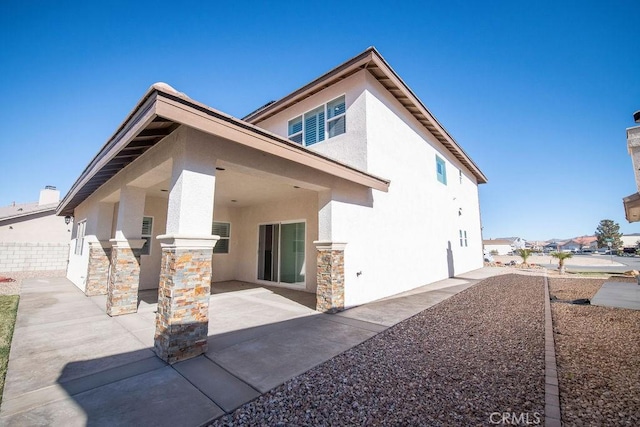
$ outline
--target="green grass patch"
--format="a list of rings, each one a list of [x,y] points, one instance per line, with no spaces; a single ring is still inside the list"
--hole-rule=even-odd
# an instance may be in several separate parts
[[[15,323],[18,306],[19,296],[17,295],[0,295],[0,402],[1,404],[10,350]]]

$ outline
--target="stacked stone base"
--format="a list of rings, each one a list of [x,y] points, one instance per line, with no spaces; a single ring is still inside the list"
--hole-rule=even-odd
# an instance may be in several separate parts
[[[140,268],[140,249],[136,249],[129,247],[114,246],[111,251],[111,271],[107,293],[107,314],[114,316],[133,313],[137,311]]]
[[[317,247],[317,301],[316,310],[321,312],[330,313],[335,313],[344,310],[344,244],[325,242],[315,242]]]
[[[109,242],[89,242],[89,261],[85,289],[85,295],[89,296],[104,295],[108,293],[108,287],[111,253],[111,248]]]
[[[169,363],[173,363],[203,354],[207,351],[208,315],[211,281],[211,271],[212,247],[192,248],[183,249],[175,246],[168,245],[163,248],[158,303],[158,309],[156,318],[155,351],[159,357]]]

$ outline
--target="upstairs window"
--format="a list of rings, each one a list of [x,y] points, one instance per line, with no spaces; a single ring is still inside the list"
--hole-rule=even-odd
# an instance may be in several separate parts
[[[213,254],[225,254],[229,253],[230,229],[230,223],[226,222],[213,222],[212,227],[212,235],[217,235],[221,237],[216,243],[213,250]]]
[[[447,184],[446,171],[446,165],[444,160],[438,156],[436,154],[436,165],[437,177],[438,181],[445,185]]]
[[[346,112],[345,95],[333,100],[289,121],[288,124],[288,138],[292,141],[305,146],[309,146],[314,144],[339,135],[346,132]]]

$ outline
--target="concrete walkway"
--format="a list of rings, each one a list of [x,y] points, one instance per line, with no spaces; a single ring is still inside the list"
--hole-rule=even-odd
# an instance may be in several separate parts
[[[592,305],[640,310],[640,287],[637,283],[619,282],[605,282],[600,289],[591,300]]]
[[[362,342],[391,326],[436,304],[488,277],[509,272],[503,268],[483,268],[459,277],[442,281],[333,315],[322,314],[312,310],[315,295],[275,288],[267,288],[236,282],[215,284],[210,304],[209,349],[205,355],[169,366],[156,357],[152,349],[156,306],[155,292],[141,292],[138,313],[111,318],[105,314],[105,297],[86,297],[67,279],[26,279],[23,284],[0,415],[0,425],[155,425],[197,426],[231,411],[267,391]]]

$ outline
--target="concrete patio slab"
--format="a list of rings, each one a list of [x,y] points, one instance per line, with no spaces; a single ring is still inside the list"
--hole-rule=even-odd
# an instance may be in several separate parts
[[[285,329],[234,345],[219,352],[211,352],[206,355],[236,376],[261,391],[265,392],[356,345],[373,336],[377,333],[335,322],[328,321],[319,316],[314,316],[301,327]]]
[[[605,282],[600,289],[594,296],[591,301],[592,305],[640,310],[640,287],[637,283],[619,282]]]
[[[315,312],[315,295],[288,289],[282,289],[238,282],[217,283],[213,286],[209,310],[209,348],[206,355],[170,366],[156,357],[153,348],[157,292],[146,290],[140,291],[138,313],[111,318],[105,314],[106,296],[87,297],[69,281],[61,278],[24,280],[0,416],[0,425],[174,425],[197,426],[230,411],[291,378],[341,353],[399,322],[449,297],[484,278],[505,273],[504,269],[482,269],[459,278],[445,280],[394,297],[353,308],[334,316]]]
[[[260,392],[231,374],[209,359],[204,356],[199,357],[175,364],[173,367],[184,377],[195,386],[210,399],[227,412],[230,412],[242,405],[260,396]]]
[[[215,404],[173,369],[167,366],[156,370],[124,379],[57,401],[35,408],[29,411],[0,417],[0,422],[6,425],[81,425],[102,426],[125,425],[175,425],[198,426],[213,418],[223,415],[224,411]]]

